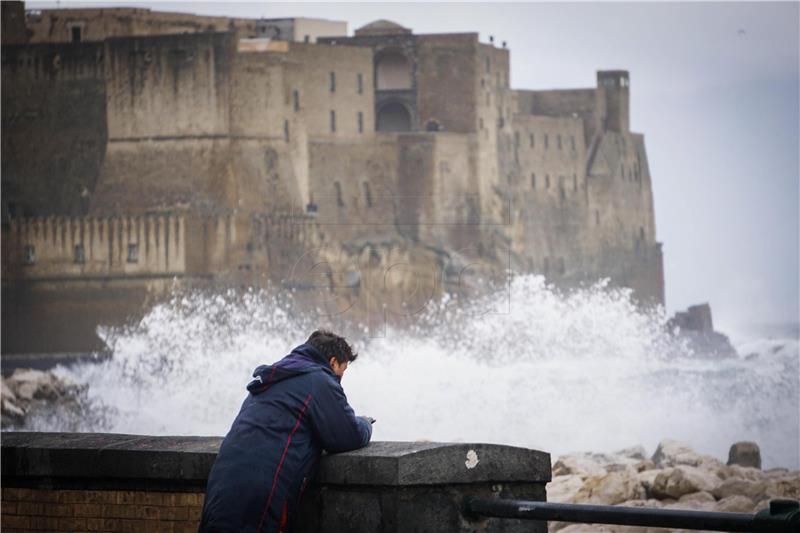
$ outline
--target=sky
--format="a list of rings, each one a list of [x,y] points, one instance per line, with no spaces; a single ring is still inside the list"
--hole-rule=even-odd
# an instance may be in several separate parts
[[[641,2],[607,3],[255,3],[127,2],[114,4],[193,13],[248,17],[316,17],[347,21],[349,32],[376,19],[390,19],[419,33],[478,32],[485,43],[492,34],[497,44],[506,41],[511,51],[511,88],[539,89],[595,87],[597,70],[625,69],[631,73],[631,130],[644,134],[654,190],[657,239],[663,243],[667,310],[672,312],[696,303],[710,302],[718,329],[724,330],[759,323],[798,322],[800,278],[800,109],[800,2],[739,2],[682,3]],[[61,2],[60,7],[98,6],[112,3]],[[55,7],[56,2],[27,2],[29,8]]]

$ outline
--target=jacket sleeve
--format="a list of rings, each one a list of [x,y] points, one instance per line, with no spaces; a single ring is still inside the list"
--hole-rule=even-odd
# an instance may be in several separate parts
[[[363,447],[369,443],[372,432],[372,425],[364,418],[356,417],[354,411],[350,405],[340,384],[328,376],[324,376],[316,380],[312,401],[309,407],[309,413],[311,422],[324,450],[333,453],[349,451]]]

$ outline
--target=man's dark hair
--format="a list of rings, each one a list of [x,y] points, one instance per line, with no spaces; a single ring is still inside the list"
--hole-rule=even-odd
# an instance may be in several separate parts
[[[347,342],[345,338],[323,329],[320,329],[313,332],[305,343],[314,346],[328,361],[331,357],[335,357],[338,363],[342,365],[345,361],[350,362],[355,361],[358,355]]]

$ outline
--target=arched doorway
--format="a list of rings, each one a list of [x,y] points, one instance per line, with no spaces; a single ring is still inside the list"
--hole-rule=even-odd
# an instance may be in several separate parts
[[[393,102],[385,105],[380,108],[377,115],[377,131],[388,132],[402,132],[411,130],[411,117],[406,107],[399,103]]]
[[[406,56],[399,51],[394,50],[384,52],[379,55],[376,61],[375,70],[376,90],[397,90],[410,89],[412,86],[411,71],[410,64]]]

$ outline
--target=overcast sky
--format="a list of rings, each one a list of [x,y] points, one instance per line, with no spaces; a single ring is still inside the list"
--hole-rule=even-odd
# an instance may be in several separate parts
[[[596,69],[627,69],[631,74],[631,129],[645,135],[654,189],[658,240],[664,243],[667,308],[671,311],[708,300],[721,329],[750,323],[798,321],[800,217],[799,120],[799,3],[490,3],[473,4],[387,3],[244,3],[126,2],[117,4],[207,14],[250,17],[310,16],[348,21],[350,31],[378,18],[390,19],[421,33],[477,31],[484,42],[493,34],[496,44],[506,40],[511,51],[511,87],[532,89],[594,87]],[[27,2],[30,8],[55,6],[55,2]],[[60,2],[61,8],[88,4]]]

